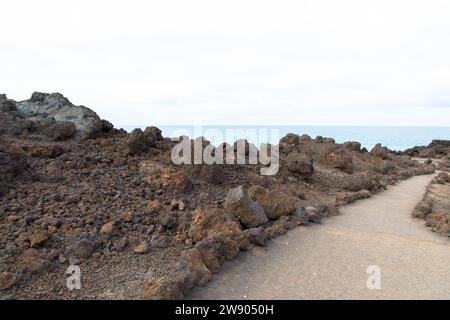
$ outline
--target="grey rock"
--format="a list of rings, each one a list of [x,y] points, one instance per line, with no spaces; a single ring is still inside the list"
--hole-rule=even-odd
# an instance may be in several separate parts
[[[127,145],[127,151],[128,155],[134,155],[144,151],[147,149],[147,145],[145,139],[144,132],[140,129],[138,128],[133,130],[130,134],[128,138]]]
[[[16,103],[17,110],[23,115],[27,117],[44,117],[51,118],[59,122],[68,122],[73,123],[77,132],[84,138],[96,138],[101,134],[102,126],[101,118],[92,110],[83,106],[75,106],[65,97],[59,93],[53,93],[49,94],[45,93],[35,92],[29,100],[21,101]]]
[[[309,177],[313,175],[314,171],[312,160],[307,157],[306,156],[296,152],[292,153],[291,153],[286,157],[286,161],[288,169],[292,172],[300,175],[305,177]]]
[[[246,236],[250,243],[252,243],[258,246],[265,246],[267,242],[268,238],[267,234],[265,233],[264,229],[261,225],[260,227],[248,229],[244,231],[244,235]]]
[[[298,206],[295,212],[294,211],[294,215],[300,223],[304,224],[308,224],[309,220],[307,216],[305,207],[303,206]]]
[[[255,228],[265,223],[269,220],[266,215],[262,206],[256,202],[250,199],[246,191],[241,185],[230,190],[227,195],[225,200],[224,207],[227,211],[231,212],[239,221],[241,224],[247,228]]]

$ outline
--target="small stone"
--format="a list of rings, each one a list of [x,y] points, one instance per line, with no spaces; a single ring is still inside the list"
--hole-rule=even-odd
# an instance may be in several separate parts
[[[53,234],[57,232],[58,228],[55,226],[49,225],[47,228],[49,234]]]
[[[119,231],[116,226],[116,222],[114,221],[112,221],[105,224],[101,227],[100,234],[104,235],[113,236],[114,236],[119,234]]]
[[[172,216],[168,214],[165,214],[160,217],[160,222],[162,226],[166,229],[170,229],[171,228],[175,225],[176,221],[176,219]]]
[[[306,199],[306,196],[304,192],[297,192],[296,195],[299,199],[304,200]]]
[[[273,225],[265,229],[265,231],[268,237],[270,238],[274,238],[282,234],[286,233],[286,229],[284,227],[282,223],[274,223]]]
[[[161,248],[166,248],[170,245],[170,241],[167,235],[161,234],[154,234],[151,239],[150,243],[152,247]]]
[[[74,245],[74,252],[77,257],[82,258],[89,258],[95,251],[96,247],[96,243],[91,238],[83,236],[76,238]]]
[[[148,252],[149,248],[149,246],[147,242],[141,242],[141,243],[137,245],[134,249],[134,252],[139,254],[143,254]]]
[[[38,230],[40,231],[36,231],[31,237],[30,242],[30,247],[33,248],[41,246],[48,238],[48,234],[46,231]]]
[[[162,207],[161,203],[157,200],[152,200],[154,201],[150,201],[147,205],[147,211],[150,213],[155,213],[159,212],[162,208]]]
[[[124,211],[126,212],[123,212],[120,216],[123,221],[127,222],[131,222],[133,219],[133,212],[129,211]]]
[[[178,210],[180,211],[184,211],[186,209],[186,205],[185,204],[182,200],[178,200]]]
[[[295,217],[294,220],[296,224],[308,224],[309,221],[307,216],[306,214],[306,210],[304,206],[298,206],[293,216]]]
[[[179,204],[177,200],[173,199],[170,203],[170,206],[171,210],[176,210],[178,208]]]
[[[16,282],[17,281],[17,277],[13,273],[9,272],[4,272],[0,273],[0,290],[7,290],[11,288]]]

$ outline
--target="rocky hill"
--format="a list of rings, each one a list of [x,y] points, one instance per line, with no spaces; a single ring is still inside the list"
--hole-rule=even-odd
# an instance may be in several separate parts
[[[116,129],[90,109],[74,105],[61,94],[34,93],[29,101],[16,102],[0,94],[0,293],[3,297],[72,299],[93,298],[99,299],[122,298],[147,299],[182,298],[194,285],[204,285],[225,261],[254,246],[263,246],[272,238],[298,225],[306,225],[339,213],[339,207],[371,195],[402,179],[415,175],[433,173],[435,166],[412,159],[424,149],[403,153],[393,152],[379,145],[367,152],[357,141],[338,144],[331,138],[302,136],[290,134],[279,141],[281,168],[276,176],[260,176],[261,165],[174,165],[171,160],[171,151],[177,142],[163,136],[158,128],[137,129],[130,133]],[[69,291],[66,286],[66,270],[69,265],[78,265],[82,273],[82,286],[80,290]],[[202,140],[204,148],[210,144]]]

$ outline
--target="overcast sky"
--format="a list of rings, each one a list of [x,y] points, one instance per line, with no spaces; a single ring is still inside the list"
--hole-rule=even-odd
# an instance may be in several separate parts
[[[93,109],[116,125],[215,124],[350,125],[393,125],[450,126],[450,1],[385,0],[325,0],[303,1],[225,0],[93,1],[3,0],[1,4],[0,33],[0,91],[15,100],[28,99],[33,91],[60,92],[76,104],[82,104]]]

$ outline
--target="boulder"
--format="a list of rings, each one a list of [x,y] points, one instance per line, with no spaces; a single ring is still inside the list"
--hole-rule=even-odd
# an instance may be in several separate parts
[[[74,242],[73,246],[73,250],[75,254],[78,258],[86,259],[92,256],[96,249],[100,247],[101,242],[97,242],[93,236],[89,235],[78,235],[80,236],[76,236]]]
[[[114,129],[114,125],[110,122],[104,119],[103,120],[102,118],[101,123],[102,132],[106,132],[105,133],[109,132]]]
[[[351,154],[348,153],[343,150],[335,150],[329,151],[322,155],[322,161],[328,166],[339,169],[349,174],[353,173],[353,162]]]
[[[318,223],[322,220],[323,214],[322,210],[318,210],[317,208],[313,207],[310,206],[305,208],[304,206],[298,206],[294,214],[295,218],[301,219],[302,224],[306,224],[310,222]]]
[[[293,144],[295,145],[299,143],[299,138],[300,138],[297,134],[289,133],[287,135],[280,140],[280,144]]]
[[[266,214],[269,219],[277,219],[283,216],[287,216],[293,214],[296,209],[297,205],[296,199],[280,192],[270,191],[260,186],[256,185],[251,187],[248,191],[250,198],[260,204],[263,208]]]
[[[157,141],[159,141],[163,140],[162,132],[159,128],[152,126],[151,127],[147,127],[144,131],[145,140],[149,146],[154,146]]]
[[[387,158],[389,154],[387,149],[386,147],[382,147],[380,143],[378,143],[371,149],[370,153],[374,156],[379,157],[383,159],[385,159]]]
[[[200,252],[197,248],[193,248],[182,252],[181,258],[179,262],[176,267],[177,272],[187,275],[190,279],[189,282],[196,286],[203,286],[207,284],[211,280],[212,276],[211,271],[207,267],[204,262],[202,256]]]
[[[33,148],[31,152],[31,156],[35,157],[46,158],[55,158],[65,153],[65,151],[60,145],[54,144],[44,144],[46,145],[39,146],[35,148]]]
[[[211,164],[213,165],[202,165],[200,171],[200,178],[205,181],[212,184],[218,185],[223,183],[225,178],[224,171],[221,165],[215,164]]]
[[[184,298],[184,292],[192,288],[192,284],[189,283],[189,276],[184,274],[178,274],[174,276],[167,276],[159,278],[152,279],[146,286],[144,290],[144,298],[150,300],[178,300]]]
[[[359,142],[353,141],[347,141],[349,142],[346,142],[342,145],[347,149],[351,151],[358,152],[362,151],[361,150],[361,144]]]
[[[317,143],[323,143],[324,141],[324,137],[319,135],[313,140]]]
[[[102,124],[101,120],[95,112],[90,109],[83,106],[74,106],[69,100],[59,93],[53,93],[51,94],[35,92],[30,99],[16,103],[16,107],[19,112],[27,117],[39,117],[56,120],[54,121],[64,123],[61,128],[60,132],[63,137],[69,134],[62,129],[72,130],[72,127],[66,123],[72,123],[75,127],[77,133],[84,138],[95,138],[101,135],[102,131]]]
[[[5,94],[0,94],[0,112],[8,112],[15,111],[17,110],[16,106],[16,102],[12,100],[7,98]]]
[[[268,240],[268,236],[263,227],[261,225],[260,227],[248,229],[244,231],[244,235],[246,236],[250,243],[254,244],[258,246],[265,246]]]
[[[173,228],[176,224],[176,218],[172,215],[166,213],[166,214],[161,215],[159,219],[159,222],[163,228],[167,230]]]
[[[233,259],[239,252],[239,248],[236,242],[229,238],[224,238],[222,235],[217,237],[209,237],[198,242],[195,247],[198,249],[202,256],[203,260],[205,264],[211,272],[215,273],[219,271],[220,267],[224,261]]]
[[[268,238],[270,239],[286,233],[286,229],[283,222],[281,221],[276,221],[275,223],[265,229],[265,233],[266,233]]]
[[[265,223],[269,220],[266,215],[262,206],[249,198],[246,190],[242,186],[238,186],[230,190],[226,196],[224,206],[227,211],[232,213],[246,228],[255,228]]]
[[[156,232],[158,233],[153,234],[153,235],[150,241],[150,245],[155,248],[166,248],[170,246],[171,240],[170,242],[170,237],[166,234]]]
[[[246,240],[241,227],[237,221],[235,220],[233,216],[227,213],[223,209],[213,208],[198,208],[192,212],[192,220],[189,231],[189,237],[196,243],[208,238],[214,237],[217,238],[229,238],[235,243],[238,248],[245,248],[247,245]]]
[[[322,212],[316,208],[311,206],[305,208],[306,217],[307,217],[309,222],[318,223],[320,223],[323,216],[323,212]]]
[[[309,135],[305,134],[303,134],[303,135],[299,137],[299,141],[304,141],[302,142],[311,141],[311,137]]]
[[[314,169],[312,160],[308,157],[299,153],[295,152],[291,152],[286,158],[287,167],[292,173],[297,174],[301,176],[306,178],[310,178],[314,173]]]
[[[442,184],[449,183],[450,181],[450,175],[448,173],[444,172],[441,172],[436,176],[435,181]]]
[[[144,151],[147,150],[148,146],[147,146],[145,137],[143,132],[141,129],[137,128],[132,131],[129,135],[127,141],[127,154],[130,155],[135,155]]]
[[[426,216],[426,226],[431,227],[433,231],[439,233],[443,235],[448,236],[450,235],[450,226],[449,221],[450,215],[444,213],[438,212],[434,213],[431,213]]]
[[[416,218],[425,219],[427,215],[431,212],[432,208],[432,203],[428,203],[425,201],[420,201],[415,207],[413,211],[412,216]]]

